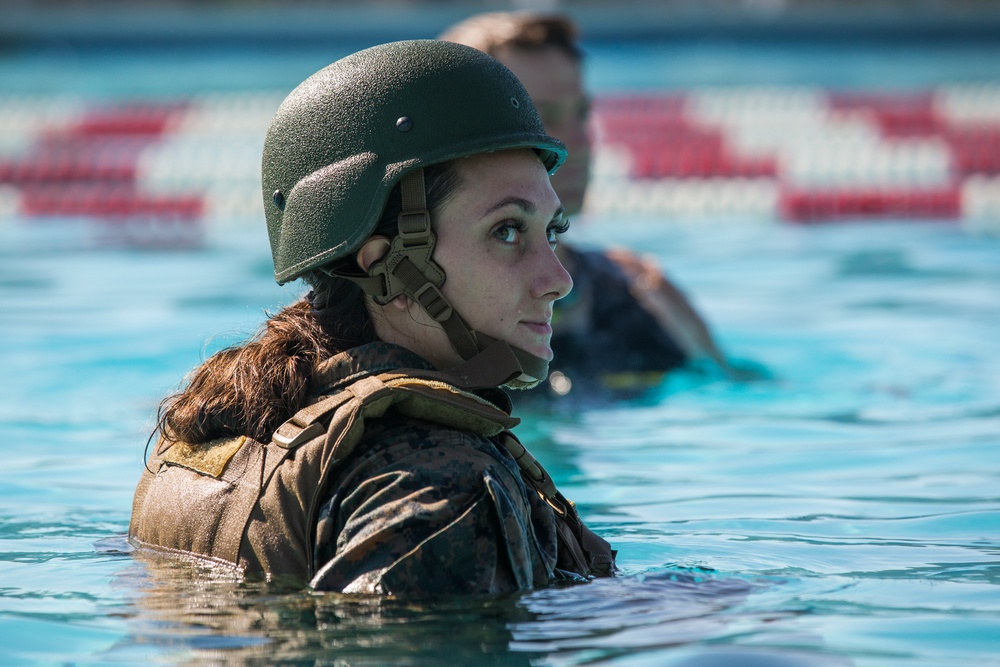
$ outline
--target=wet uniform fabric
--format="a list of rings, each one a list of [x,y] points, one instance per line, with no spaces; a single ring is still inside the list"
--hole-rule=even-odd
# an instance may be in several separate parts
[[[421,358],[400,347],[378,342],[343,352],[320,364],[314,373],[312,401],[278,429],[269,444],[242,437],[197,444],[159,442],[137,487],[128,539],[135,547],[205,560],[247,575],[309,582],[315,589],[418,597],[465,593],[502,593],[542,586],[557,578],[614,574],[614,551],[581,523],[573,504],[561,496],[545,475],[527,463],[531,458],[507,429],[518,422],[509,416],[510,402],[500,389],[462,392]]]
[[[331,482],[330,491],[319,512],[315,546],[315,560],[318,571],[311,584],[318,589],[403,595],[427,593],[496,593],[548,585],[558,560],[554,512],[537,494],[527,488],[513,459],[491,439],[390,412],[367,426],[364,437]],[[326,388],[331,391],[366,372],[407,368],[431,369],[424,360],[403,349],[378,342],[359,349],[351,364],[330,370]],[[502,406],[507,401],[500,391],[483,394]]]

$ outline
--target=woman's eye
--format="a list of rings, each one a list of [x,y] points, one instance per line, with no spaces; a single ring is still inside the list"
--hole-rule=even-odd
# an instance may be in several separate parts
[[[559,236],[567,232],[570,226],[569,220],[565,219],[558,224],[555,224],[547,228],[548,239],[549,243],[553,245],[558,244]]]
[[[503,242],[508,244],[512,244],[518,241],[519,232],[521,231],[520,227],[514,223],[506,223],[497,228],[494,232],[494,237]]]

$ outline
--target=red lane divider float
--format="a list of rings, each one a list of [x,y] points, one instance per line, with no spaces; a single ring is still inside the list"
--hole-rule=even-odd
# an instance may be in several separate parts
[[[602,143],[623,146],[630,152],[632,159],[630,174],[633,179],[694,178],[745,178],[776,177],[778,164],[774,158],[753,158],[740,156],[729,146],[721,129],[704,126],[687,118],[683,98],[669,97],[646,98],[621,98],[602,101],[597,110],[600,139]]]
[[[93,221],[103,233],[102,242],[132,246],[187,247],[199,244],[202,234],[202,219],[207,207],[204,195],[200,193],[163,194],[143,191],[138,165],[143,152],[173,132],[190,105],[183,101],[164,103],[128,103],[92,109],[62,125],[48,128],[41,132],[24,156],[0,161],[0,184],[13,185],[20,192],[18,214],[27,219],[83,219]]]
[[[116,183],[133,183],[136,178],[136,167],[134,163],[120,164],[109,162],[94,161],[92,157],[76,154],[54,155],[34,155],[23,160],[0,160],[0,183],[22,186],[37,184],[89,182]]]
[[[774,216],[794,222],[887,219],[959,219],[971,210],[973,216],[989,215],[1000,199],[1000,179],[994,186],[983,180],[1000,177],[1000,110],[985,114],[978,106],[971,116],[961,112],[951,116],[945,91],[830,93],[820,94],[819,105],[787,106],[789,100],[778,91],[769,97],[768,90],[747,90],[745,110],[740,107],[740,90],[721,92],[727,118],[700,118],[698,107],[684,95],[624,95],[594,100],[594,133],[600,146],[614,147],[612,167],[629,181],[671,180],[721,184],[726,179],[761,179],[773,181],[779,192]],[[754,122],[773,123],[776,118],[792,119],[792,131],[813,126],[813,132],[789,135],[789,142],[773,141],[773,147],[743,155],[734,143],[734,130],[752,135]],[[855,168],[844,160],[847,148],[824,143],[823,126],[829,122],[832,136],[843,130],[845,121],[872,128],[871,140],[862,133],[851,135],[862,142],[849,152],[858,160]],[[934,166],[935,150],[944,150],[946,162],[939,168]],[[962,203],[970,182],[975,193],[968,207]],[[914,160],[912,174],[899,159],[907,154]],[[814,160],[816,169],[794,169],[792,165],[807,166]],[[829,159],[830,169],[822,168]]]
[[[953,167],[958,176],[967,176],[975,174],[986,175],[1000,175],[1000,125],[966,124],[947,128],[943,135],[953,154]]]
[[[812,190],[783,189],[779,196],[779,205],[782,217],[786,220],[799,223],[811,223],[858,219],[925,219],[952,220],[961,217],[961,192],[957,186],[933,189],[909,190],[904,189]]]
[[[827,95],[827,102],[834,116],[862,114],[868,116],[884,138],[906,138],[934,136],[940,134],[946,123],[939,115],[935,107],[933,94],[928,92],[894,94],[882,93],[833,93]]]
[[[166,133],[171,127],[173,121],[187,110],[188,106],[187,102],[172,102],[168,103],[131,103],[91,110],[76,122],[63,130],[65,135],[89,137],[100,136],[134,136],[159,137]]]
[[[716,215],[723,205],[736,216],[743,208],[736,195],[753,190],[755,215],[798,222],[837,220],[957,218],[1000,219],[1000,113],[984,107],[977,91],[945,89],[912,93],[853,93],[757,89],[737,89],[679,94],[605,95],[594,99],[594,134],[601,182],[590,195],[607,198],[624,214],[639,206],[643,215]],[[161,102],[123,102],[90,108],[48,127],[36,128],[26,149],[15,122],[7,130],[17,153],[0,156],[0,187],[13,191],[20,205],[5,208],[26,220],[82,218],[95,221],[110,229],[125,229],[132,221],[142,229],[195,229],[207,215],[257,215],[227,204],[225,198],[258,189],[257,171],[231,177],[221,184],[195,171],[192,154],[159,150],[165,141],[198,144],[198,133],[218,122],[228,129],[222,136],[213,130],[212,156],[223,166],[230,157],[244,163],[246,142],[259,139],[270,116],[253,112],[251,124],[230,126],[236,107],[196,98]],[[172,169],[182,171],[191,178],[163,180]],[[655,194],[649,197],[619,196],[636,190]],[[593,202],[596,211],[608,202]]]
[[[634,179],[692,178],[756,178],[777,176],[777,161],[772,158],[743,158],[730,154],[724,147],[712,148],[701,146],[685,146],[674,148],[659,146],[653,146],[633,149],[631,174]]]
[[[829,104],[836,114],[866,114],[880,131],[881,136],[889,140],[918,137],[929,138],[938,137],[944,141],[952,153],[953,170],[958,178],[974,174],[991,175],[1000,174],[1000,124],[975,123],[963,122],[944,117],[935,104],[932,93],[897,94],[868,94],[852,95],[834,94],[829,96]]]
[[[91,222],[96,233],[95,241],[103,246],[173,249],[198,247],[203,243],[204,233],[202,219],[206,203],[201,196],[172,196],[154,195],[137,191],[131,185],[119,186],[104,184],[71,184],[27,187],[21,191],[19,212],[23,217],[39,220],[83,219]]]
[[[121,222],[131,218],[168,218],[172,220],[194,223],[201,219],[206,204],[201,196],[154,195],[140,192],[129,186],[117,187],[104,184],[88,185],[58,185],[24,188],[20,200],[21,214],[27,217],[83,217],[104,219]]]

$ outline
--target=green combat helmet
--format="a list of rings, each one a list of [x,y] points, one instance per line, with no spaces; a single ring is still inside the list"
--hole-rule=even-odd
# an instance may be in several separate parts
[[[317,268],[356,282],[380,304],[404,293],[418,302],[444,329],[459,355],[480,367],[505,366],[516,356],[515,371],[496,383],[527,387],[546,377],[547,362],[470,329],[439,292],[445,273],[432,259],[435,239],[426,207],[422,167],[480,153],[516,148],[533,148],[551,175],[563,162],[567,151],[562,143],[546,134],[537,112],[523,86],[505,66],[477,49],[444,41],[414,40],[375,46],[339,60],[309,77],[285,99],[272,121],[266,137],[262,162],[263,197],[276,280],[281,285]],[[385,258],[373,264],[367,275],[355,275],[329,269],[331,263],[354,254],[375,231],[390,192],[397,183],[402,185],[403,205],[398,231]]]

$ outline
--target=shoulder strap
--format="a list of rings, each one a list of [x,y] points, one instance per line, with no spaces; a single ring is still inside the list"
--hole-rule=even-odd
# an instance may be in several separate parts
[[[557,567],[586,576],[611,576],[616,572],[615,559],[616,553],[607,541],[591,531],[581,520],[573,502],[565,498],[557,489],[552,479],[541,465],[510,431],[504,431],[497,440],[517,462],[524,478],[555,512],[559,551]]]
[[[449,376],[442,373],[402,370],[365,377],[351,384],[344,389],[300,410],[277,429],[272,437],[272,442],[281,448],[292,449],[326,432],[334,414],[356,399],[361,408],[361,418],[381,416],[391,406],[409,416],[472,431],[488,437],[515,426],[519,421],[497,406],[448,382]]]

